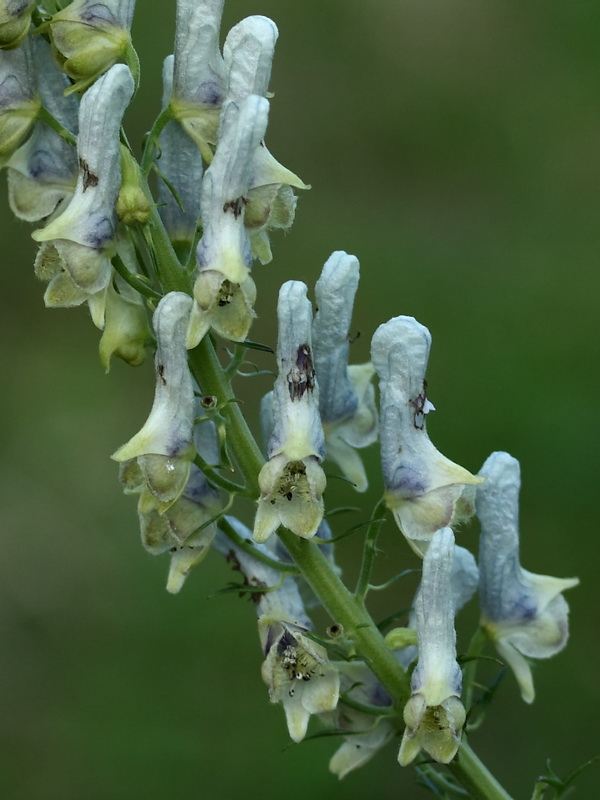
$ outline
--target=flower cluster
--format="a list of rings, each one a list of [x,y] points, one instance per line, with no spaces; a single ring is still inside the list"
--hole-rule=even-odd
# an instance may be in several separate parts
[[[266,145],[271,67],[278,30],[268,17],[250,16],[233,27],[219,46],[223,0],[177,0],[174,53],[164,59],[162,109],[147,137],[139,163],[121,126],[139,80],[139,66],[130,35],[135,0],[75,0],[60,6],[0,0],[0,167],[7,167],[10,207],[20,219],[40,224],[31,236],[39,245],[35,274],[47,284],[43,300],[50,307],[87,306],[100,335],[100,360],[107,372],[114,355],[135,366],[154,350],[155,399],[142,429],[113,453],[125,492],[136,495],[142,545],[151,555],[170,554],[167,591],[178,593],[191,570],[213,552],[222,554],[244,578],[237,590],[254,600],[263,655],[262,674],[272,702],[282,703],[291,739],[304,740],[312,715],[344,738],[329,766],[340,778],[363,764],[400,732],[399,761],[405,767],[423,751],[432,762],[450,763],[459,750],[475,681],[464,679],[457,651],[455,616],[479,588],[481,629],[514,672],[525,702],[535,698],[529,659],[549,658],[566,646],[569,608],[561,593],[578,582],[530,573],[520,566],[518,521],[519,463],[507,453],[493,452],[476,476],[438,451],[427,433],[426,415],[433,410],[425,377],[431,344],[430,330],[410,316],[398,316],[377,327],[371,342],[372,363],[350,364],[351,324],[360,271],[358,258],[339,249],[328,258],[314,288],[315,309],[306,284],[292,279],[281,286],[277,306],[276,376],[260,405],[265,457],[253,438],[232,386],[249,349],[271,350],[248,339],[258,295],[252,264],[272,260],[270,231],[290,228],[297,210],[294,189],[310,188],[272,156]],[[368,488],[367,470],[358,452],[379,440],[384,494],[368,524],[357,590],[347,590],[333,556],[338,535],[328,517],[326,462],[361,494]],[[406,626],[382,633],[367,611],[367,597],[370,584],[378,527],[388,510],[423,568]],[[475,512],[481,524],[479,560],[455,540]],[[320,636],[307,611],[315,602],[324,605],[334,623]],[[229,512],[235,502],[250,499],[254,518],[252,530]],[[360,524],[341,532],[339,539],[366,527]]]

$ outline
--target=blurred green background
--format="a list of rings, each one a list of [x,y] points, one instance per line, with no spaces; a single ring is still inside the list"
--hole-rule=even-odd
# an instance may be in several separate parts
[[[526,799],[548,756],[560,774],[600,752],[598,657],[598,391],[600,124],[599,4],[592,2],[531,2],[303,0],[299,2],[226,0],[225,30],[249,12],[268,14],[280,25],[268,143],[273,153],[314,187],[300,198],[296,224],[288,236],[273,236],[274,262],[255,270],[259,293],[255,339],[273,344],[275,295],[281,282],[294,276],[313,284],[329,252],[342,248],[359,256],[363,275],[353,322],[360,337],[351,351],[354,362],[368,359],[369,339],[378,323],[400,313],[414,315],[431,328],[434,339],[428,381],[438,411],[429,420],[430,435],[441,451],[475,472],[493,449],[507,449],[522,462],[522,562],[531,571],[581,578],[582,586],[571,592],[571,640],[566,651],[535,669],[537,700],[531,708],[521,702],[512,676],[506,677],[484,726],[470,741],[515,796]],[[232,595],[214,596],[232,577],[215,554],[193,574],[178,597],[165,594],[167,560],[149,556],[140,548],[134,500],[122,495],[110,454],[141,426],[152,403],[152,363],[135,370],[119,362],[106,377],[97,358],[98,334],[83,309],[46,311],[32,268],[34,249],[27,225],[13,221],[3,199],[1,226],[5,278],[0,319],[3,347],[0,599],[0,796],[9,800],[138,800],[253,797],[420,798],[427,795],[396,762],[397,742],[340,784],[326,769],[337,742],[323,738],[289,747],[281,708],[269,705],[259,670],[261,661],[252,606]],[[142,61],[142,86],[128,115],[130,138],[138,143],[159,109],[161,60],[172,50],[174,3],[139,0],[133,36]],[[387,523],[377,573],[382,579],[414,564],[393,526]],[[407,606],[415,584],[408,581],[377,600],[384,612]],[[376,451],[367,454],[374,485],[353,522],[366,519],[379,493]],[[251,415],[269,379],[258,378],[239,385]],[[598,765],[581,777],[577,797],[596,797]],[[348,540],[339,553],[349,580],[354,581],[356,545]],[[332,481],[328,504],[357,502],[343,483]],[[475,530],[465,530],[459,541],[476,550]],[[459,650],[470,630],[462,623]]]

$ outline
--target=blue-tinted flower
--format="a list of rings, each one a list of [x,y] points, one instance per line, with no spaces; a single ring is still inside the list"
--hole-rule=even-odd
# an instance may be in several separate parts
[[[135,0],[76,0],[54,15],[50,23],[50,32],[53,46],[64,70],[75,82],[69,91],[83,91],[117,62],[126,61],[134,71],[137,71],[137,57],[132,48],[130,31],[135,4]]]
[[[192,378],[188,366],[185,338],[192,302],[190,296],[180,292],[170,292],[159,303],[153,316],[153,325],[157,341],[157,348],[155,357],[156,383],[154,402],[149,417],[140,431],[113,454],[112,458],[122,463],[136,458],[144,481],[152,497],[148,496],[148,503],[155,506],[159,513],[166,511],[181,495],[188,480],[191,462],[194,454],[193,433],[195,414],[195,398]]]
[[[224,0],[178,0],[177,5],[173,85],[170,105],[174,116],[181,124],[186,133],[193,139],[207,164],[211,162],[213,155],[213,148],[216,143],[220,112],[226,89],[225,69],[219,46],[219,32]]]
[[[74,192],[78,171],[76,149],[44,122],[38,120],[29,139],[12,155],[7,164],[8,172],[9,201],[12,210],[18,218],[31,222],[39,221],[53,213],[59,204],[69,200]],[[42,37],[33,37],[30,44],[40,97],[46,110],[71,133],[76,134],[78,129],[78,102],[74,96],[64,97],[64,90],[69,84],[67,78],[57,67],[47,42]]]
[[[189,243],[194,240],[200,215],[200,190],[203,172],[202,157],[196,144],[185,131],[178,120],[172,118],[159,135],[159,152],[157,165],[161,175],[168,183],[163,180],[159,180],[159,201],[158,210],[172,243],[182,242]],[[167,106],[171,98],[173,83],[173,56],[167,56],[163,66],[163,107]]]
[[[88,302],[94,323],[103,328],[106,293],[112,274],[111,260],[116,251],[117,217],[115,207],[121,184],[121,157],[119,139],[121,119],[133,93],[134,86],[130,70],[124,65],[115,65],[84,94],[79,108],[79,132],[77,146],[79,172],[75,193],[65,210],[44,228],[35,231],[32,235],[35,240],[43,243],[36,260],[36,275],[49,283],[44,297],[47,307],[69,307]]]
[[[242,342],[246,337],[254,315],[253,307],[255,290],[250,274],[252,259],[250,244],[244,224],[246,197],[249,185],[252,158],[266,130],[268,111],[268,100],[254,95],[247,98],[239,108],[233,103],[229,103],[222,116],[217,149],[214,158],[203,179],[201,201],[203,234],[197,249],[198,272],[194,288],[194,305],[188,335],[188,346],[194,348],[211,327],[223,337]]]
[[[311,333],[312,311],[306,287],[302,282],[290,281],[281,286],[278,305],[278,376],[275,383],[272,403],[273,429],[268,447],[268,460],[259,474],[260,495],[254,527],[254,540],[264,542],[281,524],[300,536],[307,538],[315,534],[323,517],[322,494],[327,483],[320,465],[324,454],[324,438],[319,413],[319,398],[313,362]]]
[[[368,446],[377,439],[377,413],[371,380],[374,370],[371,363],[348,367],[349,339],[353,305],[359,278],[359,261],[341,250],[332,254],[325,264],[315,288],[317,309],[312,328],[315,368],[319,385],[319,407],[325,435],[327,456],[338,464],[347,478],[353,482],[358,491],[365,491],[368,484],[363,464],[355,449]]]
[[[41,106],[32,54],[31,42],[27,39],[20,48],[9,51],[0,51],[0,167],[4,166],[10,157],[24,141],[31,131]]]
[[[289,575],[282,578],[281,573],[257,560],[219,534],[215,544],[243,574],[247,585],[258,590],[252,597],[256,604],[261,644],[265,658],[261,671],[263,679],[268,686],[271,702],[283,704],[290,736],[297,743],[305,737],[310,716],[334,710],[339,698],[340,676],[334,665],[330,664],[325,648],[307,636],[312,630],[312,623],[307,615],[295,579]],[[228,517],[228,521],[243,539],[250,542],[250,531],[238,521]],[[273,558],[274,554],[263,545],[254,545],[258,550]]]
[[[477,491],[477,514],[481,524],[480,553],[480,598],[483,628],[495,644],[500,655],[513,670],[524,700],[530,704],[535,697],[531,669],[526,658],[548,658],[562,650],[566,644],[568,636],[568,606],[561,593],[577,585],[578,578],[562,579],[531,573],[521,567],[519,561],[518,500],[520,485],[520,469],[518,461],[505,452],[494,452],[485,462],[480,473],[487,480]]]
[[[249,233],[253,255],[264,264],[272,260],[268,231],[272,229],[287,229],[293,224],[297,199],[291,188],[309,189],[299,177],[279,163],[270,153],[262,141],[253,158],[249,189],[247,193],[244,223]],[[241,104],[245,98],[251,95],[267,96],[274,50],[278,34],[276,24],[267,17],[256,15],[242,20],[230,30],[224,43],[223,54],[228,86],[223,108],[230,102]]]
[[[425,376],[431,341],[430,332],[412,317],[399,316],[378,327],[372,342],[372,361],[380,380],[380,432],[382,467],[388,507],[393,511],[397,524],[413,549],[422,556],[434,532],[442,527],[455,525],[473,514],[474,486],[483,481],[441,454],[430,441],[426,430],[425,415],[434,407],[427,398]]]
[[[452,760],[458,748],[466,714],[460,700],[462,685],[462,674],[456,659],[456,639],[452,590],[452,574],[454,559],[454,535],[449,527],[435,533],[424,556],[421,586],[416,599],[415,610],[419,652],[418,662],[411,679],[412,694],[404,709],[405,730],[398,757],[399,762],[404,766],[412,762],[422,748],[436,761],[446,763]]]

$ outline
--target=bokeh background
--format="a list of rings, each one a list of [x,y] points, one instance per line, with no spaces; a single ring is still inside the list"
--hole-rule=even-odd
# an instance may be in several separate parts
[[[599,5],[585,0],[530,2],[302,0],[298,2],[226,0],[225,30],[248,12],[271,15],[280,27],[268,144],[273,153],[314,187],[300,198],[296,225],[287,236],[274,236],[274,263],[256,269],[259,297],[255,339],[273,344],[275,298],[280,283],[294,276],[313,284],[329,252],[343,248],[361,258],[362,282],[355,311],[353,361],[367,360],[370,337],[378,323],[400,313],[414,315],[431,328],[434,342],[428,377],[437,412],[429,418],[430,436],[442,451],[475,472],[491,450],[507,449],[522,462],[522,561],[531,571],[581,578],[581,588],[571,591],[571,640],[566,651],[535,669],[537,700],[531,708],[521,702],[511,675],[472,744],[515,796],[526,798],[549,756],[560,774],[600,752],[598,729],[599,698],[598,392],[600,125]],[[234,595],[214,595],[233,578],[215,554],[192,575],[178,597],[164,592],[167,562],[140,549],[134,499],[123,497],[110,454],[142,425],[152,402],[152,363],[135,370],[117,362],[106,376],[97,358],[98,335],[84,309],[46,311],[32,268],[34,249],[27,225],[13,221],[4,200],[0,222],[4,278],[0,318],[2,350],[0,609],[0,795],[7,800],[138,800],[247,797],[418,798],[427,796],[396,763],[396,742],[340,784],[326,769],[336,741],[320,739],[289,747],[281,709],[267,703],[252,606]],[[142,62],[142,86],[128,115],[130,138],[138,143],[159,109],[161,59],[172,50],[174,3],[139,0],[133,34]],[[388,522],[376,573],[383,579],[414,563]],[[377,600],[380,615],[408,605],[414,584],[407,581]],[[374,486],[350,524],[366,519],[380,491],[376,451],[366,454]],[[239,385],[250,415],[269,380],[257,378]],[[339,554],[350,582],[356,577],[356,543],[349,539]],[[597,765],[581,777],[577,797],[593,797],[600,778]],[[356,504],[347,486],[333,480],[328,503]],[[459,646],[464,648],[477,611],[471,608],[461,626]],[[476,550],[476,530],[466,529],[460,541]]]

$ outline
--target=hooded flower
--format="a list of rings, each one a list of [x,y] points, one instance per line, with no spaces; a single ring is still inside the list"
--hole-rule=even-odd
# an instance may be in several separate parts
[[[0,49],[12,49],[18,47],[19,45],[27,35],[31,25],[31,16],[35,7],[35,2],[29,2],[29,0],[0,0]]]
[[[9,51],[0,51],[0,167],[4,166],[12,155],[28,136],[34,124],[41,106],[32,55],[31,41],[27,40],[20,48]]]
[[[368,484],[363,464],[355,449],[368,446],[377,439],[377,415],[371,378],[374,372],[371,363],[348,367],[349,335],[353,305],[359,278],[359,261],[341,250],[332,254],[325,264],[315,288],[317,311],[313,322],[312,331],[316,375],[319,383],[319,407],[325,435],[327,456],[338,464],[347,478],[352,481],[359,492],[365,491]]]
[[[277,162],[262,141],[254,156],[245,211],[244,224],[250,235],[253,255],[264,264],[272,260],[268,231],[275,228],[288,229],[293,224],[297,199],[291,188],[309,189],[300,178]],[[250,95],[267,96],[275,44],[278,36],[278,31],[274,22],[267,17],[256,15],[244,19],[231,29],[225,41],[223,55],[228,84],[224,108],[231,102],[239,105]]]
[[[254,527],[254,541],[263,542],[282,525],[302,537],[309,538],[315,534],[323,517],[324,510],[322,496],[327,481],[320,465],[324,452],[323,431],[319,415],[319,398],[313,363],[311,335],[312,311],[305,284],[290,280],[281,287],[278,305],[278,345],[277,349],[278,373],[274,388],[272,409],[274,425],[268,448],[268,458],[259,475],[260,496]]]
[[[76,149],[43,121],[37,121],[30,137],[11,157],[7,163],[8,171],[9,202],[13,213],[20,219],[30,222],[36,222],[52,214],[59,204],[69,200],[75,188],[78,172]],[[44,107],[69,132],[76,134],[78,129],[78,102],[74,96],[64,97],[64,90],[69,84],[67,79],[57,67],[48,44],[44,39],[38,36],[32,38],[31,47],[40,96]]]
[[[126,493],[140,495],[138,506],[142,543],[145,549],[155,556],[169,551],[171,560],[166,590],[173,594],[180,591],[190,571],[204,560],[216,533],[216,522],[212,521],[221,507],[219,492],[211,487],[201,470],[193,464],[182,495],[166,510],[161,513],[157,508],[152,494],[148,492],[144,476],[135,459],[122,464],[120,478]],[[194,430],[194,446],[208,463],[214,463],[219,459],[215,426],[205,418]]]
[[[451,576],[451,592],[455,617],[461,609],[473,596],[477,590],[479,581],[479,572],[475,558],[467,549],[455,545]],[[419,648],[415,645],[407,645],[396,651],[397,656],[402,665],[406,668],[416,659]],[[408,628],[415,631],[417,627],[416,609],[420,587],[418,588],[408,621]]]
[[[185,243],[189,246],[195,238],[200,215],[200,190],[203,172],[202,157],[196,144],[185,131],[178,120],[174,119],[169,121],[159,136],[159,153],[157,164],[160,174],[165,180],[159,180],[159,201],[158,210],[169,237],[174,244]],[[172,94],[174,56],[167,56],[163,66],[163,108],[168,105]]]
[[[130,31],[135,4],[135,0],[76,0],[54,15],[50,23],[50,34],[57,57],[67,75],[75,81],[69,92],[84,91],[105,72],[118,62],[124,61],[129,65],[133,72],[137,74],[137,57],[131,43]]]
[[[261,671],[263,679],[268,686],[271,702],[283,704],[290,736],[297,743],[305,737],[310,715],[333,711],[339,699],[340,676],[336,668],[330,663],[325,649],[306,635],[312,631],[312,624],[306,613],[300,593],[293,577],[288,575],[282,578],[281,573],[257,560],[219,533],[214,544],[244,576],[246,585],[258,589],[251,596],[256,606],[260,639],[265,658]],[[235,518],[227,517],[228,522],[242,539],[251,542],[251,532]],[[254,545],[257,551],[276,559],[275,553],[264,545]]]
[[[419,659],[411,679],[412,694],[404,709],[405,730],[398,757],[401,766],[410,764],[422,748],[437,762],[448,763],[453,759],[459,746],[462,729],[466,715],[460,699],[462,684],[462,674],[456,659],[456,640],[451,578],[454,560],[454,535],[449,527],[435,533],[424,556],[421,586],[415,602],[416,623],[419,646]]]
[[[393,511],[397,524],[415,552],[422,556],[434,532],[442,527],[455,525],[473,514],[474,486],[482,482],[482,478],[476,477],[441,454],[430,441],[426,430],[425,415],[434,408],[427,398],[425,376],[431,341],[430,332],[412,317],[399,316],[378,327],[372,342],[372,361],[380,380],[380,432],[382,467],[388,507]]]
[[[245,100],[239,108],[233,103],[229,103],[222,116],[218,145],[214,158],[203,179],[201,202],[203,235],[197,250],[198,272],[194,288],[195,303],[188,333],[188,347],[195,347],[210,327],[226,338],[238,341],[245,340],[254,315],[253,306],[256,291],[250,275],[252,256],[247,233],[243,224],[252,158],[266,130],[268,111],[268,100],[252,95]]]
[[[111,260],[116,251],[116,232],[117,220],[115,206],[120,188],[121,178],[119,134],[122,116],[133,94],[133,79],[126,65],[115,65],[86,92],[81,101],[79,113],[79,133],[77,147],[79,173],[74,195],[65,210],[44,228],[35,231],[32,235],[35,240],[43,243],[36,260],[36,273],[41,279],[50,281],[44,297],[47,307],[69,307],[88,302],[94,323],[98,328],[103,328],[106,293],[112,274]]]
[[[210,163],[213,156],[213,148],[217,141],[220,111],[226,88],[225,69],[219,47],[219,32],[224,0],[178,0],[177,5],[173,86],[170,104],[175,119],[179,121],[188,135],[197,145],[206,163]]]
[[[505,452],[494,452],[485,462],[479,474],[487,480],[477,491],[477,514],[481,524],[480,555],[480,599],[483,627],[495,644],[500,655],[513,670],[524,700],[530,704],[535,697],[531,669],[526,658],[548,658],[562,650],[566,644],[568,636],[568,606],[561,592],[578,585],[578,578],[562,579],[531,573],[521,567],[519,561],[518,498],[520,487],[520,469],[518,461]]]
[[[188,480],[191,463],[194,455],[193,434],[195,415],[195,399],[192,378],[188,367],[185,337],[192,301],[188,295],[180,292],[170,292],[159,303],[153,316],[153,325],[157,341],[155,360],[156,372],[156,386],[153,406],[147,421],[142,428],[131,440],[116,451],[111,458],[122,463],[136,458],[144,482],[151,496],[141,498],[145,511],[154,506],[159,513],[164,513],[181,495]]]

